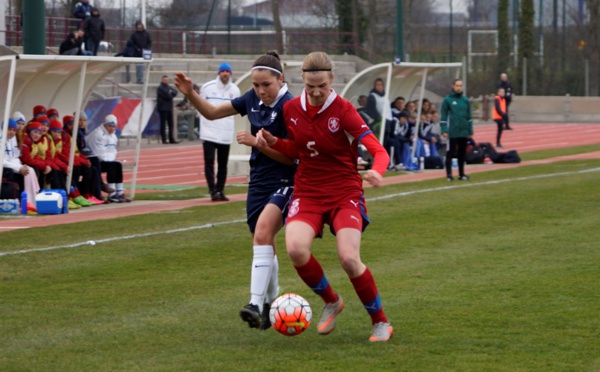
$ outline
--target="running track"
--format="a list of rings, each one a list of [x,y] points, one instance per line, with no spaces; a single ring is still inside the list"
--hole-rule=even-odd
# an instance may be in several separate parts
[[[184,141],[177,145],[148,144],[145,140],[140,155],[136,193],[161,190],[169,190],[193,187],[202,187],[197,199],[182,201],[139,201],[131,203],[104,205],[78,209],[64,215],[25,216],[0,215],[0,232],[23,228],[78,222],[89,220],[106,219],[130,215],[136,215],[169,210],[176,210],[199,205],[215,205],[220,203],[211,203],[207,197],[206,182],[204,177],[202,147],[199,141]],[[502,141],[505,151],[512,149],[522,153],[546,149],[598,144],[598,150],[592,153],[518,164],[487,164],[469,167],[469,173],[561,160],[581,158],[600,157],[600,124],[511,124],[514,130],[504,131]],[[443,178],[444,174],[437,170],[433,170],[384,178],[387,184],[401,182],[410,182],[436,178]],[[487,142],[495,144],[496,124],[476,125],[474,139],[478,142]],[[126,148],[120,150],[119,158],[125,165],[134,163],[134,144],[130,143]],[[228,184],[247,182],[247,177],[228,177]],[[230,195],[231,201],[245,201],[245,194]],[[131,181],[131,169],[125,169],[124,173],[126,185]]]

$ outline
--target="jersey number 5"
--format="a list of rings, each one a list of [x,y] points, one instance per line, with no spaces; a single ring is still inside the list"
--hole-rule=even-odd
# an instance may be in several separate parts
[[[316,143],[315,141],[309,141],[306,146],[310,152],[311,157],[313,157],[319,155],[319,152],[313,147],[317,144]]]

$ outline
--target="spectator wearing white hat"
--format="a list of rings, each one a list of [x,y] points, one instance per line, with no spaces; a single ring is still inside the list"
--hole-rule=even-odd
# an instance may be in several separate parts
[[[17,126],[16,135],[15,135],[17,143],[17,146],[20,147],[22,143],[23,139],[24,132],[24,128],[26,124],[26,119],[24,115],[20,112],[19,111],[15,111],[12,116],[12,119],[16,122]]]
[[[118,138],[116,134],[117,118],[113,115],[107,115],[103,124],[86,136],[86,142],[93,155],[99,159],[100,163],[100,169],[102,173],[107,172],[107,182],[109,187],[116,190],[109,194],[108,201],[115,203],[121,203],[132,201],[124,196],[122,163],[117,160],[118,148]]]

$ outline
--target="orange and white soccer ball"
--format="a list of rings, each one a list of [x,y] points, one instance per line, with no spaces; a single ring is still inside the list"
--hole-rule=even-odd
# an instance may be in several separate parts
[[[302,297],[294,293],[285,293],[272,302],[269,315],[273,328],[280,333],[287,336],[295,336],[305,331],[310,325],[312,317],[312,311],[308,302]]]

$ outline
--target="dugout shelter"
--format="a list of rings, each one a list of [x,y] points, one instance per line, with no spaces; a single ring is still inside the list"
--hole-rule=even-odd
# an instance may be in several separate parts
[[[388,104],[384,106],[383,119],[391,108],[390,104],[395,97],[402,96],[408,101],[414,97],[418,98],[418,111],[413,142],[413,157],[416,146],[414,142],[418,137],[419,124],[421,113],[421,103],[424,97],[427,84],[438,84],[442,81],[446,80],[450,81],[461,76],[466,76],[462,63],[397,63],[388,62],[371,66],[357,73],[346,85],[340,95],[345,99],[355,102],[360,95],[368,95],[372,88],[377,77],[383,79],[385,88],[385,100]],[[380,133],[375,133],[382,144],[384,139],[385,125],[380,125]],[[442,84],[441,88],[445,91],[444,95],[450,92],[450,85]],[[464,82],[466,95],[466,80]]]
[[[29,121],[32,117],[32,108],[37,105],[58,109],[62,116],[75,112],[75,123],[78,123],[80,115],[95,86],[105,77],[115,70],[128,64],[141,63],[151,64],[152,60],[146,60],[138,58],[83,56],[42,55],[31,55],[17,54],[7,48],[2,48],[0,58],[0,118],[5,124],[14,111],[21,111]],[[143,124],[149,118],[141,118],[144,111],[142,107],[139,117],[133,119],[138,121],[137,141],[130,193],[132,199],[135,195],[135,188]],[[0,169],[2,171],[6,145],[7,125],[2,126],[2,139],[0,143]],[[73,131],[69,170],[73,164],[77,131]],[[146,99],[149,69],[147,65],[142,101],[142,106]],[[71,184],[71,174],[68,174],[67,185]]]

